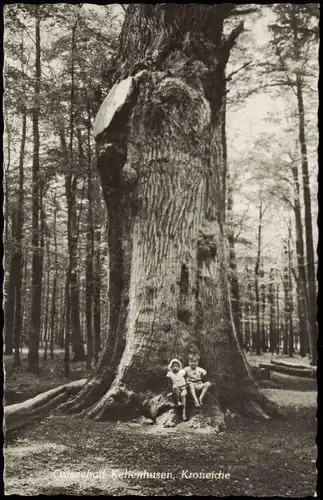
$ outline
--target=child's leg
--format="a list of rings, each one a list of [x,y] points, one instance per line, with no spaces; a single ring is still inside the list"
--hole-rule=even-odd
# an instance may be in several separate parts
[[[189,384],[189,386],[190,392],[193,398],[195,405],[195,406],[199,407],[200,405],[200,404],[197,398],[195,390],[195,386],[194,383],[193,383]]]
[[[180,391],[178,387],[174,387],[173,390],[175,397],[176,402],[179,406],[181,404],[180,399]]]
[[[210,388],[211,384],[210,382],[206,382],[203,384],[203,388],[200,396],[199,399],[200,404],[202,405],[203,399],[205,395],[209,388]]]
[[[186,414],[186,393],[187,395],[186,389],[185,389],[181,391],[181,400],[183,407],[183,420],[185,420],[187,419]]]

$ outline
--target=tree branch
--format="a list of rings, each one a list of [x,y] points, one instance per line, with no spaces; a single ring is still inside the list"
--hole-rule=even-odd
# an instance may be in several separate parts
[[[224,41],[221,52],[222,52],[222,61],[226,63],[229,57],[230,53],[230,52],[235,44],[237,39],[244,29],[244,23],[242,20],[231,32],[228,36]]]
[[[247,61],[249,62],[244,63],[241,67],[236,70],[231,72],[226,78],[226,80],[227,82],[231,80],[233,76],[240,72],[240,71],[249,67],[249,69],[252,64],[252,61]],[[253,66],[255,66],[254,64]]]

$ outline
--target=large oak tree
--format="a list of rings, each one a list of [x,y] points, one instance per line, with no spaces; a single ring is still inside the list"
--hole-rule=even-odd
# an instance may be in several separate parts
[[[231,309],[228,276],[228,249],[225,224],[225,176],[223,160],[221,114],[225,93],[225,70],[230,51],[243,27],[240,22],[227,37],[223,34],[224,20],[236,13],[237,6],[232,4],[201,5],[197,4],[131,4],[127,9],[121,36],[118,69],[113,87],[100,109],[94,130],[100,153],[98,164],[108,216],[109,260],[109,329],[105,346],[97,368],[82,391],[64,409],[74,412],[85,411],[89,416],[97,418],[132,418],[142,413],[157,419],[173,406],[164,393],[166,365],[174,355],[186,363],[189,352],[199,352],[202,366],[207,369],[216,403],[208,416],[215,415],[227,408],[242,414],[277,415],[277,407],[265,398],[254,381],[244,355],[238,344]]]

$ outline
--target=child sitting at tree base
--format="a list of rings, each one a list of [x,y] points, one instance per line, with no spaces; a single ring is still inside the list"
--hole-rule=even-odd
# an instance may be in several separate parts
[[[198,366],[199,358],[196,354],[190,354],[188,357],[189,362],[189,366],[185,367],[183,370],[189,389],[194,401],[196,407],[201,407],[203,404],[203,400],[205,395],[209,389],[212,383],[203,380],[207,374],[206,370]],[[199,398],[197,398],[197,393],[201,392]]]
[[[183,421],[187,420],[186,411],[186,397],[187,393],[186,386],[186,382],[182,368],[181,362],[177,359],[172,359],[168,367],[168,371],[167,376],[170,382],[171,382],[173,394],[175,395],[176,402],[178,406],[183,406]]]

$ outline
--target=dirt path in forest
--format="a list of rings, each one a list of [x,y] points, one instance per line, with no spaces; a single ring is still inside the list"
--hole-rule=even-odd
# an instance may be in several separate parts
[[[151,426],[123,423],[95,422],[74,417],[52,416],[44,420],[32,429],[25,430],[20,437],[5,447],[5,494],[20,494],[115,495],[208,495],[224,496],[228,495],[313,496],[316,484],[316,423],[315,418],[316,392],[278,391],[267,389],[268,396],[292,409],[288,420],[259,422],[246,421],[236,423],[224,433],[207,435],[181,431],[158,432]]]

